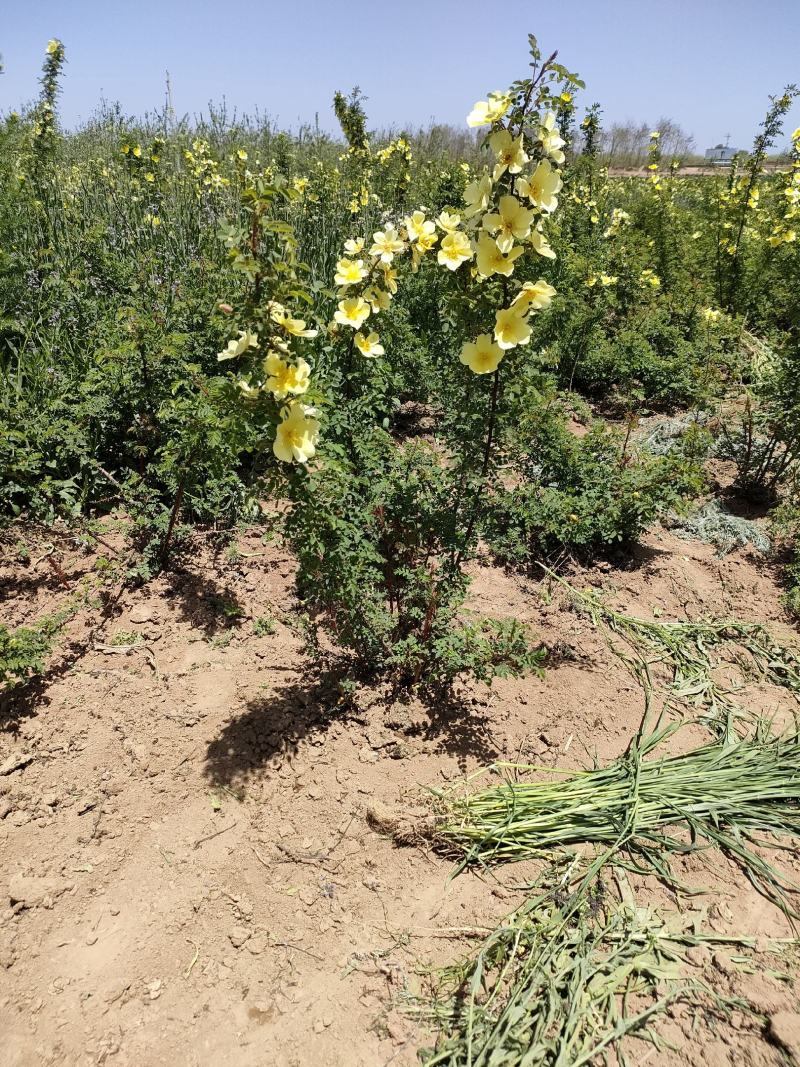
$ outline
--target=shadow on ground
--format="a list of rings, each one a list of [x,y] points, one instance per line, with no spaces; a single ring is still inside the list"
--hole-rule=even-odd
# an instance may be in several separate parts
[[[382,755],[400,759],[410,754],[416,738],[436,742],[441,750],[457,758],[463,770],[472,759],[485,763],[498,759],[500,752],[492,736],[490,719],[476,699],[449,694],[424,703],[410,694],[367,693],[366,709],[342,698],[341,675],[330,671],[310,680],[288,682],[273,693],[263,695],[249,701],[244,712],[226,724],[207,749],[205,774],[214,785],[241,784],[276,757],[290,759],[305,738],[324,735],[333,722],[346,722]]]
[[[213,576],[197,574],[184,569],[163,574],[166,584],[166,593],[182,620],[201,630],[208,637],[216,636],[227,630],[240,626],[245,617],[245,612],[235,593],[225,584],[218,582]]]

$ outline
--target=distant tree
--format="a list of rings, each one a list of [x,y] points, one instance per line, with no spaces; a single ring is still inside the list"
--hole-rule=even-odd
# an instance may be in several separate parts
[[[658,130],[660,134],[660,143],[662,154],[665,159],[682,158],[692,153],[695,142],[694,137],[686,132],[678,123],[671,119],[662,117],[653,125],[647,123],[630,121],[613,123],[601,135],[601,151],[606,164],[623,167],[637,167],[645,165],[650,135],[653,130]]]

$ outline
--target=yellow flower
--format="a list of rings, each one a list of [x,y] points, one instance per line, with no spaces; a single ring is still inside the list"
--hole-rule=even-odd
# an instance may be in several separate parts
[[[535,282],[525,282],[521,289],[512,302],[512,307],[522,314],[529,310],[543,310],[549,307],[556,292],[555,288],[541,278]]]
[[[319,330],[307,328],[306,320],[293,318],[287,310],[275,302],[271,308],[270,316],[275,323],[284,329],[291,335],[302,338],[312,338],[317,336]]]
[[[701,310],[701,313],[703,318],[709,325],[717,322],[721,316],[721,311],[707,307]]]
[[[364,356],[372,358],[383,355],[385,351],[383,346],[380,342],[379,334],[373,331],[366,336],[360,332],[355,334],[355,345]]]
[[[248,154],[246,150],[242,148],[238,149],[236,154],[238,159],[241,161],[247,161],[248,157]]]
[[[423,257],[426,253],[432,250],[438,240],[438,236],[435,231],[422,234],[412,245],[412,270],[416,272]]]
[[[364,240],[360,238],[358,239],[349,239],[345,241],[344,246],[346,252],[350,255],[357,255],[364,250]]]
[[[641,273],[640,277],[641,283],[646,285],[649,284],[654,289],[660,288],[661,282],[658,276],[650,269],[644,269]]]
[[[611,276],[605,273],[601,273],[600,278],[601,285],[604,287],[612,286],[618,282],[618,276]]]
[[[461,222],[461,218],[458,214],[442,211],[435,221],[442,230],[448,233],[452,232],[457,229]]]
[[[556,117],[554,112],[548,110],[539,129],[539,135],[545,155],[561,166],[565,161],[565,156],[561,148],[565,142],[555,128]]]
[[[492,338],[490,334],[479,334],[474,342],[467,342],[463,345],[460,355],[460,361],[477,374],[493,373],[497,368],[504,355],[502,348]]]
[[[471,259],[474,254],[470,241],[464,233],[454,232],[446,235],[443,239],[437,257],[439,264],[445,266],[454,272],[462,263]]]
[[[373,244],[370,249],[370,254],[379,257],[382,262],[391,263],[395,254],[402,252],[404,248],[404,244],[395,227],[389,223],[383,231],[378,231],[373,234]]]
[[[555,211],[558,204],[557,195],[563,186],[563,182],[558,173],[552,166],[548,160],[541,160],[529,179],[518,179],[517,184],[517,189],[522,196],[527,196],[537,209],[543,212],[548,213]]]
[[[309,179],[305,177],[298,177],[293,179],[293,186],[294,190],[302,194],[307,188],[309,184]]]
[[[132,150],[133,154],[136,158],[140,158],[142,154],[142,150],[140,145],[136,145]]]
[[[474,128],[494,123],[503,117],[509,108],[511,100],[509,95],[499,92],[490,93],[487,101],[477,101],[466,120],[467,125]]]
[[[360,328],[369,316],[370,312],[370,306],[362,297],[341,300],[334,315],[335,321],[344,326],[348,326],[356,330]]]
[[[508,253],[512,249],[515,238],[521,240],[528,236],[534,216],[534,212],[523,207],[517,198],[512,195],[505,195],[500,198],[498,212],[485,215],[483,219],[483,228],[496,235],[496,243],[501,252]]]
[[[258,347],[258,335],[247,330],[243,331],[239,331],[239,338],[230,340],[225,350],[219,353],[217,359],[220,361],[236,358],[244,354],[248,349]]]
[[[284,399],[289,393],[297,395],[306,392],[309,386],[310,366],[304,359],[298,358],[295,365],[286,361],[276,352],[270,351],[267,355],[264,365],[267,376],[266,386],[276,399]]]
[[[486,173],[481,179],[471,182],[464,191],[464,198],[466,205],[465,216],[469,218],[486,209],[488,205],[492,190],[492,179]]]
[[[416,242],[414,249],[415,252],[424,253],[428,252],[434,247],[438,240],[438,235],[433,231],[421,235]]]
[[[523,134],[514,140],[508,130],[499,129],[489,137],[489,144],[496,157],[497,162],[494,169],[493,176],[494,181],[498,180],[507,169],[510,174],[518,174],[529,159],[523,148]]]
[[[540,255],[546,258],[552,259],[556,259],[556,254],[551,247],[546,237],[538,228],[534,228],[531,232],[529,240],[535,251]]]
[[[363,280],[367,273],[363,260],[354,261],[347,258],[341,258],[336,265],[336,270],[334,281],[337,286],[347,286],[355,284]]]
[[[529,343],[531,335],[531,329],[527,319],[514,306],[497,312],[494,332],[494,336],[500,348],[505,350]]]
[[[309,415],[312,410],[301,403],[292,402],[277,427],[273,448],[274,455],[283,462],[295,462],[304,464],[315,455],[320,423]]]
[[[518,246],[511,249],[507,255],[503,254],[496,241],[486,234],[481,234],[478,241],[476,262],[479,274],[487,278],[497,274],[508,277],[513,273],[515,260],[525,252],[523,248]]]
[[[51,39],[48,43],[46,48],[47,54],[52,55],[58,52],[60,46],[60,42],[56,39]]]
[[[155,177],[154,173],[150,172],[146,172],[144,175],[144,179],[149,183],[153,183],[155,181]]]
[[[373,287],[369,287],[363,292],[364,299],[368,301],[374,314],[387,309],[390,305],[391,299],[390,293]]]
[[[420,238],[435,233],[435,224],[431,221],[426,220],[424,212],[418,210],[404,220],[408,236],[408,240],[412,242],[416,241]]]
[[[398,288],[397,277],[398,279],[397,271],[389,264],[381,261],[379,265],[382,271],[383,275],[384,284],[391,294],[395,294]]]

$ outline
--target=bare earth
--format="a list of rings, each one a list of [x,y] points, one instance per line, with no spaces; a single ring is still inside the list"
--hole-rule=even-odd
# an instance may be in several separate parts
[[[488,567],[476,567],[471,606],[484,613],[528,620],[548,645],[567,653],[540,679],[509,680],[463,689],[454,707],[432,712],[414,704],[389,704],[383,692],[361,693],[358,712],[342,710],[305,660],[293,591],[293,561],[254,533],[241,539],[239,560],[199,555],[190,567],[123,595],[105,614],[90,604],[72,620],[46,683],[34,698],[12,704],[0,722],[0,1058],[1,1067],[108,1064],[113,1067],[294,1065],[409,1066],[431,1035],[402,1009],[404,992],[420,989],[419,966],[451,960],[467,948],[465,933],[490,926],[521,902],[521,868],[500,870],[496,880],[469,874],[448,881],[452,865],[420,846],[395,846],[385,811],[418,805],[422,786],[440,786],[499,757],[575,768],[620,754],[641,721],[642,692],[587,618],[570,610],[562,591]],[[685,618],[730,614],[767,623],[786,642],[797,639],[780,605],[780,591],[766,562],[735,553],[720,561],[711,547],[657,528],[630,565],[572,572],[572,582],[604,587],[614,605],[642,617]],[[726,951],[695,950],[692,970],[722,993],[746,998],[759,1014],[735,1011],[729,1021],[697,1018],[680,1006],[658,1024],[664,1047],[631,1042],[631,1062],[665,1065],[786,1064],[800,1050],[793,953],[743,964]],[[717,853],[695,855],[681,873],[709,894],[680,900],[653,884],[637,886],[655,905],[697,912],[712,930],[768,937],[791,937],[789,922]],[[88,579],[97,584],[96,557],[63,542],[46,558],[47,543],[27,533],[33,563],[0,565],[0,621],[19,625],[57,608]],[[785,693],[754,686],[748,706],[768,714],[788,704]],[[241,605],[244,615],[232,624],[219,609],[220,600]],[[256,636],[253,619],[272,617],[275,633]],[[800,873],[797,855],[783,854],[779,862]],[[25,757],[7,774],[7,757]]]

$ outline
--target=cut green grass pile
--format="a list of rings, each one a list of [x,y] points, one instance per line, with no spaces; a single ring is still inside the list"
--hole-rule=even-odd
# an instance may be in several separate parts
[[[629,653],[612,641],[612,648],[643,685],[648,710],[655,689],[651,670],[661,664],[672,674],[666,693],[667,703],[683,702],[699,712],[710,729],[729,740],[741,723],[753,724],[758,718],[742,706],[737,698],[737,687],[723,685],[714,674],[723,663],[736,664],[744,678],[754,678],[787,690],[800,700],[800,657],[795,649],[779,644],[762,625],[733,619],[714,619],[684,622],[641,619],[615,611],[602,602],[596,593],[578,591],[563,581],[579,610],[587,611],[595,625],[603,624],[608,632],[622,639],[628,645]]]
[[[800,838],[800,739],[797,734],[776,739],[762,729],[756,738],[729,744],[715,741],[687,753],[659,758],[645,758],[678,727],[674,724],[635,743],[626,754],[607,766],[573,774],[555,782],[521,782],[508,779],[501,785],[469,795],[437,793],[440,817],[435,839],[446,851],[459,853],[463,864],[505,862],[536,857],[558,847],[592,842],[617,852],[624,848],[643,870],[646,866],[671,879],[664,857],[671,853],[715,845],[738,862],[754,884],[784,910],[790,910],[785,893],[798,887],[759,854],[755,835],[766,834]],[[689,830],[692,844],[673,833],[677,827]]]
[[[438,974],[430,1000],[417,1002],[411,1011],[439,1029],[436,1047],[421,1050],[420,1056],[426,1067],[580,1067],[585,1064],[605,1062],[612,1047],[617,1065],[629,1064],[621,1039],[632,1034],[658,1042],[647,1023],[677,1000],[702,1001],[707,1010],[725,1013],[732,1007],[747,1008],[742,1002],[724,1001],[702,982],[680,979],[684,949],[706,939],[683,929],[672,929],[653,912],[611,899],[601,879],[582,883],[574,893],[575,864],[546,872],[538,892],[499,926],[472,955]],[[711,936],[713,940],[740,943],[740,939]]]
[[[776,737],[769,722],[740,706],[734,683],[723,684],[714,677],[722,663],[739,665],[743,679],[755,677],[800,696],[800,659],[794,650],[780,646],[762,626],[731,620],[680,623],[642,620],[611,610],[593,593],[580,593],[568,586],[576,605],[610,633],[610,645],[644,687],[645,709],[641,728],[624,755],[607,765],[580,772],[547,771],[547,780],[520,781],[535,768],[500,763],[488,771],[505,776],[502,783],[470,794],[459,788],[435,792],[434,845],[459,859],[459,869],[533,859],[546,864],[532,895],[466,958],[435,975],[430,999],[412,1009],[439,1029],[436,1046],[420,1053],[426,1067],[571,1067],[600,1063],[628,1064],[626,1038],[635,1035],[659,1043],[648,1024],[676,1000],[684,999],[708,1012],[725,1012],[732,1006],[702,982],[680,979],[683,946],[709,940],[748,944],[748,937],[688,932],[677,914],[668,921],[636,905],[623,871],[654,875],[674,889],[698,892],[677,882],[669,857],[698,849],[720,850],[736,862],[755,887],[792,918],[798,917],[790,899],[800,886],[765,857],[766,849],[795,848],[800,834],[800,735],[797,728]],[[654,751],[687,722],[702,722],[713,735],[709,743],[682,754],[657,756]],[[665,689],[656,687],[652,672],[658,665],[671,673]],[[606,876],[613,872],[620,894],[608,893]],[[580,858],[579,846],[596,846],[588,858]],[[663,698],[658,715],[652,708],[657,691]],[[668,711],[678,712],[681,718],[663,725]],[[687,706],[698,717],[683,718]]]

